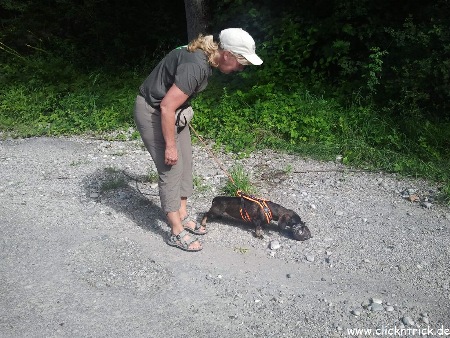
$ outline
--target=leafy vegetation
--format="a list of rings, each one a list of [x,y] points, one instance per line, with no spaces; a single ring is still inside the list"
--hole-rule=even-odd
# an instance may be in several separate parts
[[[332,160],[338,154],[342,155],[344,164],[367,169],[379,170],[417,177],[425,177],[441,183],[447,190],[450,176],[450,157],[446,148],[446,140],[450,135],[450,124],[434,124],[430,121],[416,120],[400,122],[371,107],[355,106],[344,108],[335,100],[316,97],[305,91],[288,92],[255,88],[246,93],[239,91],[229,92],[225,88],[221,97],[202,95],[194,102],[196,114],[192,124],[205,137],[214,139],[217,145],[222,146],[228,151],[244,156],[256,149],[271,148],[292,152],[319,159]],[[409,137],[408,128],[415,128],[415,137]],[[262,92],[255,101],[253,96],[258,90]]]
[[[233,75],[214,74],[207,90],[196,98],[193,103],[196,113],[193,124],[197,131],[228,151],[244,157],[255,149],[274,148],[320,159],[329,160],[341,155],[345,164],[361,168],[381,170],[434,180],[442,186],[442,196],[450,202],[450,116],[448,104],[450,100],[450,20],[448,2],[441,0],[392,6],[391,2],[320,1],[313,3],[306,1],[281,1],[263,0],[256,3],[239,0],[226,0],[214,6],[212,28],[217,31],[223,27],[242,27],[252,32],[264,64]],[[18,137],[93,133],[97,135],[134,126],[132,111],[137,88],[153,66],[166,51],[184,42],[184,20],[172,20],[166,15],[170,12],[161,4],[154,8],[163,20],[156,31],[149,28],[137,6],[118,4],[108,7],[108,1],[86,1],[75,6],[71,0],[48,1],[44,4],[31,0],[20,4],[7,0],[0,0],[3,28],[0,32],[0,135]]]
[[[6,65],[2,65],[4,76],[1,82],[0,95],[0,128],[4,131],[16,136],[57,135],[75,134],[93,132],[97,133],[131,126],[133,122],[132,115],[132,104],[140,78],[136,73],[129,71],[124,71],[119,74],[109,74],[99,69],[95,72],[82,73],[73,66],[58,58],[46,57],[29,57],[12,60]]]

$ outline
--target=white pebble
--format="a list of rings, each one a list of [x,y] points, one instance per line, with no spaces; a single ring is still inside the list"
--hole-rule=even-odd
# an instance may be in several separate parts
[[[383,306],[380,304],[376,303],[372,303],[370,307],[371,311],[376,312],[384,310]]]
[[[356,316],[360,316],[361,312],[360,314],[360,311],[356,310],[354,310],[353,309],[352,314]]]
[[[279,242],[275,240],[273,241],[271,241],[270,244],[270,249],[272,250],[276,250],[280,248],[281,246]]]
[[[313,255],[308,254],[305,256],[307,261],[312,262],[314,262],[315,258]]]
[[[432,203],[428,202],[423,202],[422,205],[424,208],[429,209],[432,207]]]
[[[402,321],[405,325],[414,326],[414,321],[410,318],[412,317],[406,316],[402,318]]]

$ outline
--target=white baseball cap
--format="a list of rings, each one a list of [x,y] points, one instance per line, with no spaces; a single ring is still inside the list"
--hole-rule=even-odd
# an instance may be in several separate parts
[[[254,39],[244,30],[240,28],[229,28],[221,31],[219,37],[220,43],[220,47],[224,50],[230,51],[230,52],[241,55],[248,61],[253,65],[261,65],[263,61],[255,52],[256,48]]]

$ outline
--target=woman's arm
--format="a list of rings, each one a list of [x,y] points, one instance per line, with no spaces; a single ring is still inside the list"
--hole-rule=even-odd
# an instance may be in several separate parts
[[[175,112],[189,97],[174,84],[169,90],[163,99],[160,104],[161,113],[161,117],[162,131],[166,145],[165,154],[165,161],[166,165],[176,165],[178,158],[176,143],[175,138]]]

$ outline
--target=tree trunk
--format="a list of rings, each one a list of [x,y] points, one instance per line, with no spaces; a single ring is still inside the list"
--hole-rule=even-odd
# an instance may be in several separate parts
[[[185,6],[187,28],[188,42],[195,38],[200,34],[205,34],[208,32],[209,22],[209,6],[208,0],[184,0]]]

